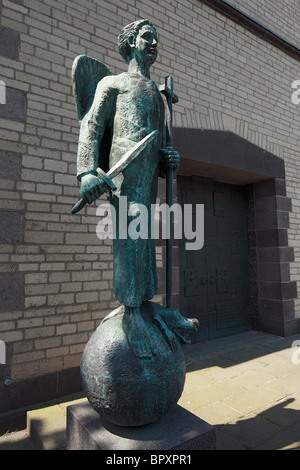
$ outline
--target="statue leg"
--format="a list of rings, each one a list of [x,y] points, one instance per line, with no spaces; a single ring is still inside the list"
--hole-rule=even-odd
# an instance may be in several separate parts
[[[177,348],[178,342],[175,333],[172,332],[167,325],[159,313],[154,316],[154,321],[157,325],[162,333],[164,337],[167,341],[173,353],[174,352],[175,352]]]
[[[144,320],[138,307],[125,307],[125,312],[123,318],[123,328],[127,338],[129,344],[135,356],[140,359],[150,359],[156,355],[155,347],[145,321]]]

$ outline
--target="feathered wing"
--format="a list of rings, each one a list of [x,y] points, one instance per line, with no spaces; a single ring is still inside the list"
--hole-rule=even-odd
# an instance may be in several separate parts
[[[74,60],[72,70],[72,76],[73,92],[79,121],[80,123],[89,110],[93,101],[97,85],[102,78],[109,75],[113,75],[109,67],[97,60],[85,55],[80,55]]]

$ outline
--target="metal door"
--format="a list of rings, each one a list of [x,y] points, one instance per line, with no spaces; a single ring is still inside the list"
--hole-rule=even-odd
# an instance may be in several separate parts
[[[200,322],[200,329],[194,337],[194,342],[215,338],[245,331],[251,330],[249,286],[249,270],[247,224],[247,204],[245,191],[243,187],[221,183],[193,176],[189,177],[178,176],[178,197],[183,209],[185,204],[192,204],[194,210],[197,204],[204,204],[204,247],[200,250],[185,250],[186,239],[182,239],[179,249],[180,271],[180,286],[181,312],[184,316],[198,318]]]

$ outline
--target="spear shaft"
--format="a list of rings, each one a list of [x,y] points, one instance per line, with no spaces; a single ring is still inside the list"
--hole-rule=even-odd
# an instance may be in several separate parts
[[[165,84],[159,87],[160,92],[166,96],[167,106],[166,133],[166,145],[167,149],[172,150],[173,148],[173,103],[178,103],[178,97],[173,91],[173,79],[170,75],[165,78]],[[173,212],[169,210],[170,218],[169,220],[170,224],[169,237],[166,242],[166,306],[171,309],[172,285],[172,273],[173,261],[172,257],[173,237]],[[173,169],[171,166],[167,168],[166,183],[166,202],[169,208],[172,206],[173,200]]]

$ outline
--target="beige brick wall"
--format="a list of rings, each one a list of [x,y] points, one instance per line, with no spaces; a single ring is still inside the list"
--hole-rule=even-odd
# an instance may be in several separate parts
[[[299,106],[293,105],[291,99],[293,81],[300,78],[300,63],[197,0],[163,0],[150,2],[146,0],[93,0],[86,1],[46,0],[42,2],[35,0],[14,1],[2,0],[0,27],[19,33],[19,51],[17,59],[2,56],[0,77],[10,89],[24,92],[27,98],[26,119],[0,117],[0,149],[10,158],[14,155],[20,156],[19,174],[0,179],[1,211],[18,211],[24,214],[24,239],[16,243],[0,243],[0,265],[2,273],[21,274],[24,280],[22,305],[18,308],[0,310],[0,339],[13,344],[11,376],[15,381],[34,376],[78,366],[86,342],[101,320],[116,305],[112,292],[112,242],[101,243],[96,236],[96,203],[75,216],[69,211],[78,198],[79,187],[75,177],[77,142],[79,128],[72,94],[70,74],[73,60],[78,54],[87,54],[107,64],[115,74],[127,69],[117,51],[116,38],[123,26],[136,18],[147,17],[157,26],[160,41],[158,63],[153,67],[152,78],[159,84],[171,72],[180,101],[175,108],[175,126],[182,127],[229,130],[284,159],[286,166],[288,196],[293,198],[293,211],[289,233],[290,244],[295,247],[295,262],[292,267],[293,280],[300,281],[300,242],[298,230],[300,215],[299,172]],[[288,1],[289,8],[281,10],[282,31],[286,31],[294,42],[299,40],[296,21],[299,15],[298,2]],[[277,14],[281,2],[264,2],[260,20],[268,19],[268,25],[279,24]],[[247,4],[252,14],[256,2],[234,2],[242,8]],[[158,263],[162,265],[162,251],[158,247]],[[293,18],[289,14],[295,5],[297,10]],[[296,301],[297,313],[300,318],[300,302]]]
[[[285,1],[277,0],[260,0],[242,1],[238,0],[236,1],[230,0],[229,2],[243,12],[270,29],[280,36],[288,40],[294,44],[300,46],[300,31],[299,27],[300,21],[300,5],[298,0],[283,0]]]

